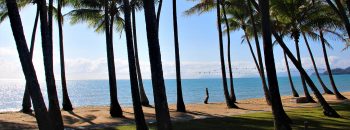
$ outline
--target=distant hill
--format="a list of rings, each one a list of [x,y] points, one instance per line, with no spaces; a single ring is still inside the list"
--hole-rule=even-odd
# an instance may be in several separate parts
[[[332,73],[335,75],[341,75],[346,74],[350,74],[350,67],[344,69],[338,68],[332,69]],[[327,75],[329,73],[326,71],[322,73],[319,74],[323,75]]]

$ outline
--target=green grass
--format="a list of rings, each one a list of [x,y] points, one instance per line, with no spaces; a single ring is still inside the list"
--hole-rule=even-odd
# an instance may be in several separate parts
[[[183,121],[173,122],[173,126],[174,130],[230,130],[234,129],[239,130],[273,130],[273,123],[272,116],[271,112],[259,112],[257,113],[245,114],[241,115],[223,118],[197,119],[199,120]],[[332,106],[343,118],[332,118],[324,116],[321,108],[306,108],[294,109],[286,112],[293,121],[293,125],[292,123],[293,130],[304,130],[304,121],[309,121],[309,130],[350,130],[350,104],[333,104]],[[131,125],[129,126],[119,126],[112,129],[118,130],[131,130],[135,129],[135,125]],[[149,125],[151,130],[155,130],[155,125]]]

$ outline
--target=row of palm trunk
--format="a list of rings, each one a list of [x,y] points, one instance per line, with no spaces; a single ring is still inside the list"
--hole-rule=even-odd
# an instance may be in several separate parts
[[[231,88],[233,90],[232,85],[233,87],[230,53],[230,25],[233,25],[228,23],[226,9],[230,10],[230,4],[236,4],[242,2],[245,6],[239,5],[242,8],[250,14],[247,16],[240,16],[238,12],[228,13],[235,18],[229,20],[231,21],[238,21],[237,25],[241,27],[244,33],[257,69],[263,83],[263,88],[267,103],[272,106],[273,114],[275,117],[275,129],[291,129],[290,124],[293,123],[283,109],[279,92],[278,82],[276,73],[276,69],[274,61],[274,56],[272,46],[272,40],[271,35],[273,35],[284,51],[284,55],[292,90],[293,96],[297,97],[299,96],[294,87],[289,69],[287,56],[288,56],[300,73],[304,91],[307,102],[315,102],[309,93],[306,84],[308,84],[318,101],[321,105],[324,111],[324,115],[332,117],[340,117],[336,111],[327,103],[311,79],[303,68],[301,62],[299,47],[299,38],[300,34],[296,28],[293,29],[292,36],[294,39],[296,45],[297,55],[297,60],[294,56],[284,42],[281,35],[276,32],[276,27],[271,25],[270,14],[270,6],[269,1],[259,0],[258,3],[254,0],[241,1],[229,0],[229,2],[222,0],[215,1],[202,1],[187,11],[186,13],[188,16],[197,12],[200,14],[210,10],[210,8],[215,8],[215,2],[216,6],[218,27],[220,51],[221,66],[222,72],[224,92],[227,106],[230,108],[238,107],[234,105],[235,98],[229,98],[229,93],[228,93],[225,69],[225,64],[223,52],[224,51],[223,46],[221,23],[221,19],[225,20],[228,42],[228,60]],[[265,64],[267,73],[268,87],[267,87],[264,75],[265,75],[263,65],[262,65],[260,49],[256,26],[251,6],[251,2],[261,17],[261,33],[264,44]],[[320,29],[319,33],[324,55],[326,66],[334,93],[337,98],[341,100],[346,99],[345,97],[340,94],[334,82],[334,81],[329,64],[325,43],[325,39],[323,35],[323,31]],[[319,75],[305,32],[302,32],[303,37],[307,46],[317,77],[325,93],[329,94],[333,94],[325,85]],[[252,35],[255,37],[257,53],[258,53],[259,63],[257,60],[251,45],[248,35]],[[253,34],[248,34],[244,18],[244,17],[250,17]],[[340,12],[344,11],[341,4],[339,4],[339,0],[336,0],[337,6],[339,6],[332,9]],[[343,15],[344,13],[338,13],[343,20],[346,28],[348,23],[348,18]],[[231,97],[234,97],[234,91],[231,91]],[[222,11],[220,8],[220,3],[222,6]],[[281,1],[275,1],[282,3]],[[240,8],[237,5],[236,8]]]
[[[27,82],[23,102],[23,112],[31,112],[30,98],[32,100],[39,129],[64,129],[62,119],[59,107],[53,71],[52,42],[52,19],[53,1],[50,0],[48,9],[44,0],[36,1],[38,8],[33,31],[30,53],[26,46],[26,42],[21,21],[18,10],[18,6],[16,1],[7,0],[7,5],[12,29],[15,37],[16,43],[20,57],[22,66]],[[166,97],[164,80],[163,76],[158,36],[159,16],[156,17],[154,11],[154,3],[149,1],[142,1],[145,8],[145,20],[147,24],[147,35],[149,47],[153,88],[155,100],[156,116],[158,123],[158,129],[168,130],[171,129],[170,117]],[[142,80],[137,53],[136,23],[135,16],[135,8],[131,6],[128,0],[123,0],[123,6],[125,26],[129,65],[131,89],[137,129],[148,129],[144,117],[141,105],[149,106],[149,102],[145,94],[142,84]],[[123,117],[122,111],[117,99],[117,95],[113,48],[113,29],[115,8],[109,5],[116,4],[117,1],[113,1],[102,0],[101,3],[104,9],[104,23],[105,29],[110,89],[110,97],[111,101],[110,110],[111,117]],[[40,89],[32,61],[36,28],[38,21],[40,15],[40,18],[43,49],[46,79],[48,89],[49,101],[49,110],[46,109]],[[63,45],[62,20],[61,7],[62,9],[62,1],[58,1],[58,20],[60,44],[62,85],[63,95],[63,104],[64,110],[71,111],[73,109],[68,96],[65,79]],[[177,32],[176,9],[176,1],[174,0],[174,30],[176,54],[178,92],[181,97],[178,97],[178,111],[182,112],[186,112],[182,96],[180,70],[178,39]],[[160,15],[161,6],[159,6],[159,11],[158,15]],[[133,25],[131,22],[131,16],[133,20]]]

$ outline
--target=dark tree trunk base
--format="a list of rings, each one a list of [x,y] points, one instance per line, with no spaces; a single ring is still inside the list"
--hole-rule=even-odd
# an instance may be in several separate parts
[[[26,114],[30,114],[34,111],[30,108],[23,108],[19,111]]]
[[[347,98],[339,93],[336,93],[338,94],[334,94],[336,95],[336,99],[339,100],[346,100]]]
[[[66,111],[73,111],[73,109],[72,105],[67,104],[63,104],[63,110]]]
[[[116,118],[120,117],[123,118],[124,117],[122,112],[121,108],[119,108],[111,107],[110,109],[110,113],[111,117]]]
[[[324,115],[329,117],[340,118],[341,116],[336,112],[332,109],[330,110],[324,110],[323,113]]]

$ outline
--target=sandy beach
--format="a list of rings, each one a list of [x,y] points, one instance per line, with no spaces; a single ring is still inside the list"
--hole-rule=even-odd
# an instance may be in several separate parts
[[[182,121],[187,120],[208,118],[229,116],[249,113],[256,112],[267,111],[271,111],[271,107],[267,105],[264,98],[252,98],[254,99],[241,100],[237,101],[237,105],[241,108],[237,109],[228,109],[225,103],[193,104],[186,104],[186,106],[188,113],[184,113],[176,112],[176,105],[173,104],[169,105],[171,117],[173,121]],[[64,119],[64,125],[69,128],[88,129],[108,127],[121,125],[125,125],[133,123],[133,111],[132,107],[123,108],[125,118],[111,118],[109,115],[109,106],[88,106],[86,107],[79,107],[75,108],[73,112],[62,111],[63,121]],[[33,114],[26,114],[19,112],[0,112],[0,129],[37,129],[36,122]],[[299,108],[312,107],[319,107],[319,104],[313,103],[296,103],[294,98],[290,96],[283,96],[282,101],[285,109],[288,110]],[[143,107],[146,119],[148,123],[154,123],[155,119],[154,108],[150,107]],[[342,101],[336,100],[334,95],[324,95],[325,99],[330,103],[350,103],[349,100]],[[343,95],[350,99],[350,92],[344,92]]]

